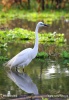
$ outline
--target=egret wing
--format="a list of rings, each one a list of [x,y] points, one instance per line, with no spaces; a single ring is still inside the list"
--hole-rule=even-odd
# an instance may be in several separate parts
[[[27,48],[29,49],[26,49],[22,51],[15,56],[10,60],[7,62],[7,66],[12,66],[10,67],[17,66],[22,63],[26,61],[28,59],[30,59],[28,57],[32,50],[32,48]]]

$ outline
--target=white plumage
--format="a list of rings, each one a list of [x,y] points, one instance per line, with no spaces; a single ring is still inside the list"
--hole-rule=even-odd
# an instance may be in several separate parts
[[[35,34],[35,43],[34,48],[28,48],[22,51],[15,56],[5,64],[6,66],[10,67],[10,69],[14,67],[23,67],[23,68],[29,64],[32,60],[33,59],[35,58],[38,52],[38,31],[39,27],[46,26],[48,26],[42,22],[40,22],[36,25]]]

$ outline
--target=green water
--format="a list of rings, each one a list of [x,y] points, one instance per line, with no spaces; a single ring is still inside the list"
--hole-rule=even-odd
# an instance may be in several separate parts
[[[49,58],[45,59],[36,59],[38,58],[34,59],[26,68],[25,66],[25,72],[31,79],[36,86],[38,90],[39,94],[69,94],[69,68],[65,63],[65,62],[69,62],[68,60],[61,60],[60,58],[60,61],[54,60]],[[20,95],[27,94],[27,93],[24,89],[24,91],[17,86],[7,75],[7,71],[8,72],[6,68],[2,66],[2,63],[4,62],[0,62],[0,94],[7,95],[9,90],[11,94],[14,95]],[[22,68],[20,68],[19,71],[20,72],[22,73]]]

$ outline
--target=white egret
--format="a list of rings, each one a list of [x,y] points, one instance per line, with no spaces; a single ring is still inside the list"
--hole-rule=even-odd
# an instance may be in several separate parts
[[[38,22],[37,26],[36,24],[35,35],[35,43],[33,48],[28,48],[22,51],[15,56],[4,65],[8,66],[11,70],[11,68],[16,67],[23,67],[23,68],[29,64],[32,60],[33,59],[35,58],[38,52],[38,31],[39,27],[45,26],[49,26],[48,25],[43,23],[44,22]]]

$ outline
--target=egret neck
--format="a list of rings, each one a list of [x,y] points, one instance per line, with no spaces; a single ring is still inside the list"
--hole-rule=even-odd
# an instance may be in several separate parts
[[[35,31],[35,43],[34,48],[33,48],[37,55],[38,49],[38,32],[39,26],[37,24]]]

